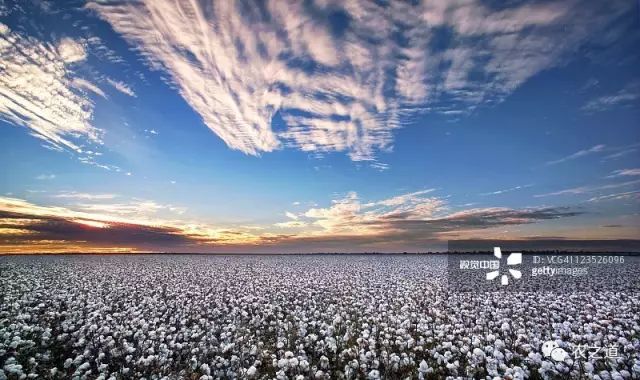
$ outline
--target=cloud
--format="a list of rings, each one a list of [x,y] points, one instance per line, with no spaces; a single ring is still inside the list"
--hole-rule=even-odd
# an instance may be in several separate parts
[[[321,230],[289,235],[273,236],[262,240],[264,245],[273,246],[281,249],[327,251],[341,251],[360,252],[368,250],[398,251],[398,247],[419,251],[446,241],[453,235],[470,234],[500,227],[528,224],[580,215],[582,213],[564,207],[554,208],[550,207],[521,209],[499,208],[478,208],[452,213],[445,213],[441,201],[426,200],[416,203],[419,205],[428,204],[429,212],[419,210],[391,209],[371,209],[371,207],[389,202],[382,201],[360,204],[355,194],[349,194],[346,198],[334,201],[332,207],[320,209],[311,209],[305,215]]]
[[[80,210],[87,212],[98,213],[109,215],[128,216],[146,216],[155,214],[161,211],[167,211],[179,214],[184,214],[187,210],[183,207],[179,207],[171,205],[160,204],[156,202],[148,200],[135,200],[124,203],[86,203],[76,204],[75,207]],[[113,199],[111,198],[96,198],[94,194],[93,198],[77,198],[75,199],[96,200]]]
[[[605,161],[616,159],[636,152],[638,148],[634,147],[630,147],[630,148],[623,149],[619,151],[606,156],[602,159]]]
[[[36,177],[34,177],[38,180],[52,180],[56,178],[56,175],[54,174],[41,174]]]
[[[113,199],[118,196],[115,194],[99,194],[81,193],[73,191],[71,192],[61,192],[52,196],[55,198],[71,199],[88,200],[102,200]]]
[[[606,145],[600,144],[587,149],[581,150],[574,153],[568,156],[555,160],[547,162],[547,165],[553,165],[573,160],[590,155],[601,152],[605,151]]]
[[[520,225],[575,216],[581,213],[567,208],[477,208],[450,213],[444,200],[428,195],[425,190],[370,202],[362,202],[354,191],[342,198],[333,200],[330,206],[310,208],[296,219],[274,224],[272,228],[292,230],[286,233],[276,233],[273,229],[259,226],[217,226],[184,220],[158,218],[156,214],[166,209],[151,201],[141,204],[135,202],[112,204],[106,203],[74,205],[75,209],[67,207],[40,206],[21,199],[0,197],[0,250],[15,252],[70,251],[135,250],[200,252],[319,251],[330,249],[354,251],[384,247],[389,250],[399,247],[423,247],[428,243],[447,241],[451,233],[481,231],[498,227]]]
[[[640,180],[635,180],[631,181],[604,185],[590,186],[583,186],[571,188],[553,192],[535,195],[533,197],[544,197],[562,195],[572,195],[589,193],[604,190],[612,189],[629,186],[640,184]]]
[[[391,241],[404,237],[409,241],[422,239],[431,240],[438,239],[440,234],[454,231],[458,232],[491,228],[499,226],[527,224],[539,221],[579,215],[580,213],[564,208],[528,208],[519,210],[507,208],[477,208],[450,213],[444,199],[424,196],[432,190],[425,190],[419,192],[409,193],[373,202],[361,203],[356,193],[350,193],[345,197],[334,201],[329,208],[310,208],[304,215],[316,226],[321,227],[321,231],[309,234],[317,238],[344,235],[352,237],[357,240],[371,238],[377,241]]]
[[[632,106],[637,105],[640,94],[640,84],[636,82],[629,84],[615,93],[601,96],[590,101],[583,106],[582,110],[588,113],[602,112],[616,107],[625,106]]]
[[[302,228],[307,226],[307,223],[295,220],[292,220],[292,221],[276,223],[274,224],[276,227],[283,228]]]
[[[390,168],[389,164],[378,162],[374,162],[370,164],[371,167],[379,171],[385,171],[389,169]]]
[[[94,84],[84,79],[80,78],[73,78],[71,82],[72,85],[76,88],[83,90],[89,91],[100,96],[105,99],[107,99],[108,98],[104,91]]]
[[[289,218],[294,220],[298,220],[300,218],[297,215],[288,211],[284,213],[286,214],[285,215]]]
[[[168,73],[171,83],[207,126],[231,148],[253,155],[288,147],[310,152],[345,152],[354,160],[374,160],[379,152],[391,149],[394,130],[410,123],[418,114],[439,109],[443,112],[466,112],[480,105],[500,102],[528,79],[542,71],[565,63],[582,44],[608,26],[634,5],[622,0],[585,4],[576,0],[532,4],[512,3],[495,8],[476,0],[461,0],[442,2],[372,2],[368,0],[306,2],[279,0],[260,2],[219,1],[205,6],[197,2],[176,2],[165,0],[146,0],[137,2],[95,1],[86,5],[108,22],[143,56],[150,67]],[[286,122],[286,128],[276,131],[271,124],[277,114]],[[451,39],[442,39],[443,30],[451,33]],[[334,20],[337,14],[343,15],[341,23]]]
[[[140,250],[194,249],[203,244],[231,243],[239,241],[247,243],[252,237],[242,229],[231,230],[195,223],[165,220],[148,217],[146,210],[152,214],[157,210],[157,206],[149,206],[151,202],[134,211],[117,207],[84,207],[83,212],[64,207],[41,206],[17,198],[0,197],[0,248],[9,251],[45,251],[49,248],[55,251],[72,251],[80,247],[86,252],[99,251],[106,248],[110,250],[128,249],[132,251]]]
[[[87,55],[84,46],[80,43],[70,38],[64,38],[58,43],[57,50],[60,58],[66,63],[73,63],[85,60]]]
[[[627,169],[615,170],[609,177],[632,176],[640,176],[640,168],[635,168],[631,169]]]
[[[505,193],[523,189],[533,186],[532,184],[527,184],[529,185],[521,185],[509,188],[499,190],[491,192],[485,193],[484,193],[479,194],[483,196],[492,195],[497,195]]]
[[[133,90],[130,86],[123,82],[114,80],[110,78],[107,78],[107,82],[117,90],[122,93],[131,97],[137,97],[136,93]]]
[[[12,124],[29,128],[32,135],[43,140],[51,147],[57,150],[67,149],[78,153],[82,153],[82,143],[100,144],[102,132],[91,125],[93,103],[77,90],[88,89],[102,96],[101,91],[87,81],[76,78],[72,67],[86,58],[86,53],[82,44],[70,38],[64,38],[54,44],[42,42],[34,38],[10,31],[4,31],[0,36],[0,119]]]
[[[640,199],[640,191],[631,191],[627,192],[623,192],[610,194],[594,197],[589,199],[588,202],[596,202],[614,200]]]

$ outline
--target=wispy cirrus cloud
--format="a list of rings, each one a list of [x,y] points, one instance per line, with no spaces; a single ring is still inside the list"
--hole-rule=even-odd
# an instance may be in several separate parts
[[[631,176],[640,176],[640,168],[633,168],[631,169],[625,169],[615,170],[609,177],[614,178],[612,177]]]
[[[125,216],[129,215],[136,216],[145,216],[152,215],[160,211],[167,211],[179,214],[183,214],[186,212],[186,208],[177,206],[157,203],[158,202],[147,200],[134,200],[124,203],[84,203],[76,204],[75,207],[80,210],[87,212],[103,213],[109,215],[114,215]],[[89,200],[98,200],[101,198],[97,198],[83,198]]]
[[[106,99],[108,98],[104,91],[96,85],[89,81],[81,78],[72,78],[71,83],[75,88],[91,92],[102,97],[102,98]]]
[[[73,66],[86,59],[86,52],[82,43],[69,38],[64,38],[54,43],[47,43],[11,30],[5,26],[0,32],[0,118],[12,124],[29,128],[32,135],[41,139],[49,146],[57,150],[68,150],[82,154],[84,144],[100,144],[102,131],[91,125],[93,103],[79,91],[88,89],[102,96],[101,91],[90,82],[74,77]]]
[[[276,0],[261,2],[220,1],[205,6],[200,2],[147,1],[92,1],[88,6],[109,23],[143,55],[151,67],[166,72],[187,103],[201,116],[204,123],[230,147],[254,155],[275,150],[285,146],[316,153],[336,151],[347,152],[353,160],[374,160],[378,152],[392,149],[392,132],[421,112],[467,112],[479,105],[499,102],[528,79],[541,71],[561,64],[587,39],[613,22],[631,6],[625,1],[585,4],[573,0],[551,3],[520,4],[491,9],[481,1],[467,0],[444,2],[390,2],[383,4],[366,0],[301,2]],[[286,123],[285,130],[275,131],[271,122],[278,113]],[[451,31],[453,37],[443,45],[437,36],[443,30]]]
[[[494,195],[498,195],[523,189],[528,188],[533,186],[533,184],[529,184],[525,185],[519,185],[514,187],[497,190],[492,192],[483,193],[479,194],[483,196]]]
[[[617,151],[608,155],[603,158],[603,161],[615,160],[620,158],[637,152],[638,148],[636,146],[632,146],[632,147],[625,148]]]
[[[98,194],[84,193],[72,191],[69,192],[65,191],[66,192],[61,192],[53,195],[54,198],[70,199],[79,200],[105,200],[117,198],[117,194],[110,194],[106,193],[102,194]]]
[[[616,107],[629,106],[633,106],[638,104],[638,99],[640,99],[640,83],[635,82],[628,85],[614,93],[601,96],[591,100],[582,107],[582,110],[588,113],[602,112]]]
[[[572,195],[590,193],[598,191],[605,190],[613,189],[635,185],[640,184],[640,180],[633,180],[631,181],[602,185],[596,185],[582,186],[571,188],[561,190],[547,193],[534,195],[534,197],[543,197],[563,195]]]
[[[561,158],[556,160],[548,161],[546,165],[553,165],[570,161],[587,156],[605,151],[606,147],[604,144],[599,144],[587,149],[580,150],[570,155]]]
[[[131,97],[137,97],[136,93],[134,91],[127,83],[120,81],[114,80],[110,78],[107,78],[107,82],[118,91],[122,93]]]
[[[56,175],[54,174],[41,174],[35,177],[36,180],[44,181],[56,179]]]
[[[622,192],[593,197],[588,200],[588,202],[599,202],[604,201],[621,200],[636,199],[640,199],[640,191],[629,191],[627,192]]]

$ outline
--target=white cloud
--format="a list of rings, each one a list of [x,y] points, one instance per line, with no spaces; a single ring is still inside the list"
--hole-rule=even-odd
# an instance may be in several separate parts
[[[117,90],[122,93],[131,97],[137,97],[136,93],[133,90],[129,85],[123,82],[114,80],[110,78],[107,78],[107,82]]]
[[[18,33],[6,31],[0,35],[0,118],[12,124],[29,128],[34,136],[43,140],[52,148],[58,150],[66,149],[81,153],[83,148],[79,142],[100,143],[101,131],[91,125],[93,103],[79,92],[78,87],[91,90],[101,95],[100,90],[95,88],[86,81],[76,79],[71,66],[87,57],[83,45],[69,38],[62,39],[55,46]]]
[[[589,199],[588,202],[597,202],[615,200],[623,200],[636,199],[640,199],[640,191],[631,191],[627,192],[616,193],[593,197]]]
[[[307,227],[308,224],[304,222],[295,220],[290,221],[277,223],[273,225],[280,228],[300,228]]]
[[[80,43],[70,38],[64,38],[58,43],[57,50],[60,58],[66,63],[72,63],[81,61],[85,60],[87,55],[84,46]]]
[[[165,0],[146,0],[137,2],[99,1],[87,5],[106,20],[136,48],[153,68],[166,71],[184,99],[202,118],[205,124],[232,148],[255,155],[287,146],[310,152],[344,151],[354,160],[373,160],[379,151],[389,150],[393,139],[392,131],[411,120],[417,113],[431,110],[444,100],[451,106],[444,111],[466,111],[480,104],[499,102],[535,74],[563,63],[592,34],[596,34],[633,5],[623,0],[616,0],[601,4],[587,4],[574,0],[552,3],[524,4],[493,10],[478,0],[463,0],[410,4],[398,1],[383,5],[367,0],[316,2],[312,5],[297,1],[273,0],[258,4],[222,1],[203,6],[196,2],[176,2]],[[438,42],[437,31],[447,27],[453,34],[449,45],[436,49],[431,46]],[[347,14],[348,23],[338,32],[328,20],[335,11]],[[278,111],[287,124],[284,131],[275,131],[270,123]]]
[[[154,201],[146,200],[135,199],[125,203],[85,203],[74,205],[75,208],[84,212],[95,213],[118,216],[133,216],[137,217],[154,215],[162,211],[169,212],[181,215],[186,212],[186,208],[176,206],[169,204],[160,204]],[[107,200],[113,198],[77,197],[75,199],[98,201]]]
[[[288,211],[284,213],[286,214],[285,215],[289,218],[294,220],[298,220],[299,217],[295,214]]]
[[[640,176],[640,168],[634,168],[632,169],[623,169],[614,171],[609,177],[630,176]]]
[[[631,181],[604,185],[590,186],[583,186],[571,188],[553,192],[542,194],[535,195],[534,197],[542,197],[562,195],[572,195],[589,193],[598,191],[630,186],[640,184],[640,180],[635,180]]]
[[[384,163],[380,162],[374,162],[369,165],[374,169],[375,169],[379,171],[385,171],[389,169],[390,168],[389,164]]]
[[[41,174],[36,177],[37,180],[52,180],[56,178],[56,175],[54,174]]]
[[[596,153],[603,152],[606,146],[602,144],[599,144],[587,149],[580,150],[568,156],[555,160],[547,162],[547,165],[553,165],[576,159]]]
[[[313,224],[321,227],[328,232],[337,233],[357,233],[366,234],[375,233],[384,222],[400,219],[426,220],[433,217],[439,212],[445,210],[445,201],[436,197],[425,197],[424,195],[434,190],[430,189],[400,195],[373,202],[362,203],[356,192],[351,192],[344,197],[333,201],[331,206],[326,208],[312,208],[303,214],[308,219],[313,220]]]
[[[79,89],[90,91],[100,96],[105,99],[107,99],[107,95],[99,87],[87,80],[80,78],[73,78],[71,82],[73,86]]]
[[[640,98],[640,85],[636,82],[629,84],[620,90],[612,94],[608,94],[594,99],[586,103],[582,108],[583,111],[590,113],[605,111],[618,106],[630,106],[637,105]]]
[[[113,199],[118,196],[114,194],[99,194],[83,193],[73,191],[69,192],[61,192],[52,196],[55,198],[73,199],[90,200],[102,200]]]
[[[528,184],[526,185],[521,185],[509,188],[499,190],[491,192],[485,193],[484,193],[479,194],[483,196],[492,195],[498,195],[506,193],[523,189],[533,186],[532,184]]]

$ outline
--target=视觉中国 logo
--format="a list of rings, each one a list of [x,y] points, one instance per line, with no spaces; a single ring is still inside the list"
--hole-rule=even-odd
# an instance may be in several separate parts
[[[519,266],[522,262],[522,253],[518,252],[514,252],[508,255],[506,262],[507,270],[503,272],[500,267],[502,262],[502,252],[500,247],[494,247],[494,255],[498,260],[498,268],[495,270],[486,273],[486,278],[488,281],[492,281],[499,277],[502,285],[505,286],[509,284],[509,278],[512,277],[516,280],[522,278],[522,272],[518,269],[512,268],[508,268],[510,267]]]

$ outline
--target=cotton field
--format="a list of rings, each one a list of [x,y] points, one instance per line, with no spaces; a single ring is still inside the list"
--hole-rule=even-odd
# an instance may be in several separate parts
[[[457,378],[508,379],[636,379],[640,378],[640,295],[639,291],[586,288],[560,294],[545,292],[453,292],[447,286],[446,256],[276,256],[118,255],[112,256],[0,257],[0,379],[50,378],[55,379],[428,379]],[[571,355],[560,362],[544,355],[541,345],[548,340],[572,354],[578,346],[616,347],[615,355],[579,358]],[[630,273],[640,274],[638,258],[631,258],[625,266]]]

